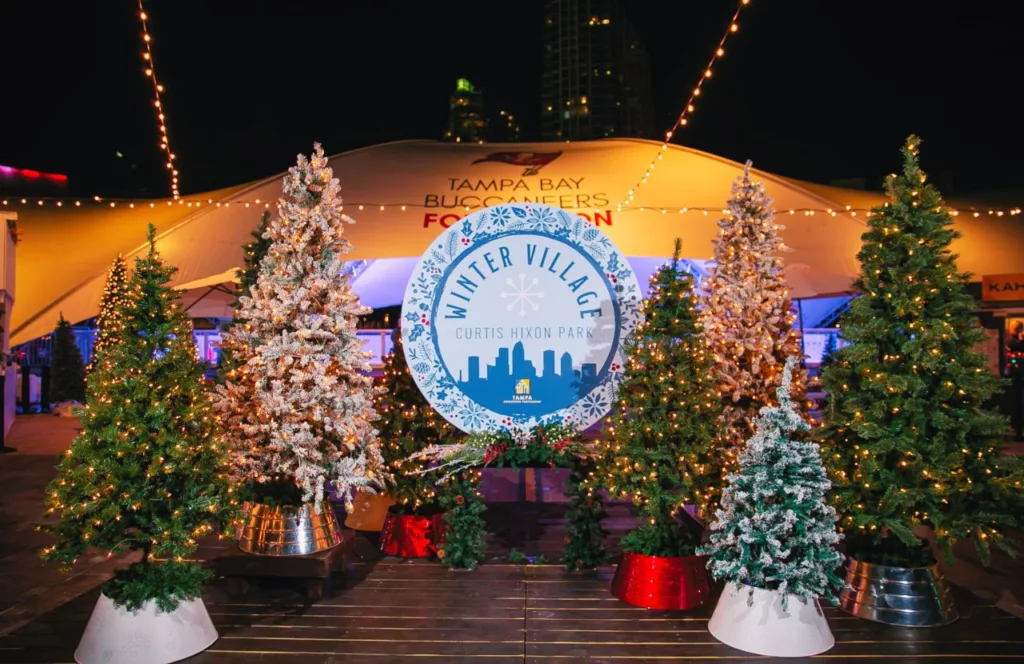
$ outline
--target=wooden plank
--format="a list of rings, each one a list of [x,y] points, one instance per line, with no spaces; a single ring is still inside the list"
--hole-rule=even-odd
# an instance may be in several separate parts
[[[226,649],[215,647],[189,660],[187,664],[250,664],[254,662],[301,662],[301,664],[338,664],[344,662],[359,662],[363,661],[380,662],[388,664],[422,664],[426,662],[442,662],[446,664],[453,664],[457,662],[480,662],[488,664],[522,664],[523,660],[522,654],[510,655],[479,653],[465,653],[458,655],[458,659],[453,659],[452,654],[424,652],[406,655],[367,649],[340,654],[300,650],[267,650],[259,651]]]
[[[320,628],[288,625],[247,626],[240,628],[221,630],[220,644],[225,647],[228,642],[238,640],[252,640],[281,641],[290,639],[298,642],[311,641],[358,643],[392,642],[397,641],[423,643],[466,641],[471,642],[515,643],[521,655],[524,643],[524,629],[521,620],[513,623],[489,625],[486,629],[480,629],[480,623],[471,625],[467,623],[461,628],[413,628],[398,626],[375,628],[331,625]],[[5,651],[24,649],[64,647],[74,650],[81,636],[81,630],[58,637],[39,633],[26,633],[0,642],[0,662]]]
[[[265,618],[299,618],[306,620],[313,618],[343,620],[366,617],[416,620],[441,618],[461,618],[506,620],[523,619],[521,609],[496,607],[486,610],[461,608],[457,606],[444,610],[444,615],[439,617],[437,608],[401,607],[390,606],[380,607],[327,607],[315,606],[306,611],[285,611],[277,612],[269,611],[244,615],[245,619],[254,620]],[[215,611],[209,611],[210,616],[240,618],[242,613]]]
[[[385,635],[359,638],[339,637],[332,635],[295,637],[290,635],[272,636],[246,634],[242,635],[223,635],[211,650],[227,650],[264,652],[271,651],[287,652],[296,651],[354,657],[368,651],[403,655],[460,657],[465,655],[510,656],[523,656],[523,642],[521,638],[498,640],[468,636],[457,639],[395,639]]]
[[[628,656],[636,658],[667,658],[674,657],[681,660],[697,656],[721,656],[744,657],[744,653],[731,648],[715,640],[678,642],[667,640],[653,640],[641,642],[624,639],[616,641],[527,641],[527,656],[558,656],[570,652],[600,661],[606,658]],[[894,662],[902,662],[929,649],[926,643],[919,644],[911,641],[868,641],[852,643],[837,642],[835,647],[828,653],[828,657],[855,659],[884,655]],[[941,643],[942,649],[936,653],[948,657],[956,656],[977,658],[1018,656],[1024,659],[1020,644],[983,642],[979,643]]]
[[[214,625],[241,629],[305,628],[322,630],[339,629],[346,627],[373,630],[398,630],[410,628],[425,629],[447,629],[492,630],[507,625],[514,625],[516,629],[522,629],[524,624],[521,615],[512,620],[505,616],[471,616],[449,615],[419,616],[385,615],[365,615],[341,619],[337,616],[304,616],[269,618],[262,621],[224,620],[214,617]]]

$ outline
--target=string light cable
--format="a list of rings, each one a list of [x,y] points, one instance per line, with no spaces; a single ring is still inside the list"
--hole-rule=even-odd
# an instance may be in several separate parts
[[[166,156],[165,166],[169,174],[171,195],[176,200],[180,198],[180,192],[178,184],[179,172],[174,163],[177,155],[171,150],[167,128],[166,112],[163,105],[162,94],[165,90],[164,86],[159,82],[156,73],[152,48],[152,38],[148,28],[149,16],[143,5],[143,0],[138,0],[138,15],[142,28],[142,37],[145,50],[142,54],[145,75],[152,81],[154,93],[154,103],[160,136],[160,149]]]
[[[743,10],[750,4],[750,0],[740,0],[726,30],[720,40],[708,63],[691,92],[686,104],[670,129],[665,132],[665,137],[655,159],[651,160],[642,176],[633,188],[629,189],[625,198],[616,208],[621,211],[628,208],[633,202],[637,192],[651,177],[657,162],[663,158],[663,154],[667,149],[677,131],[689,124],[689,116],[695,112],[697,98],[701,95],[704,84],[712,77],[714,66],[725,54],[725,45],[729,38],[737,33],[739,29],[739,19]]]
[[[228,201],[196,198],[158,199],[111,198],[94,196],[90,198],[56,197],[24,197],[0,199],[0,208],[22,206],[32,208],[52,206],[57,208],[99,206],[114,208],[120,207],[153,209],[159,207],[176,205],[191,208],[209,207],[224,208],[236,207],[269,209],[278,207],[276,200],[272,202],[261,199],[233,199]],[[466,206],[441,208],[420,203],[387,203],[353,202],[343,206],[350,211],[405,212],[411,210],[434,210],[440,213],[466,213],[483,208]],[[837,217],[841,215],[871,217],[876,207],[857,207],[847,206],[812,208],[780,208],[775,212],[779,215],[793,215]],[[616,211],[669,214],[730,215],[728,210],[718,206],[683,206],[655,207],[635,206],[621,206]],[[946,206],[951,216],[996,217],[1021,215],[1024,207],[966,207]],[[605,209],[567,209],[585,215],[592,212],[605,213]],[[882,207],[887,207],[889,203],[882,203]]]

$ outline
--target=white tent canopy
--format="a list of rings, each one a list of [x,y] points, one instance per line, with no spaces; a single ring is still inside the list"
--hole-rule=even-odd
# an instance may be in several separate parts
[[[358,221],[346,229],[355,249],[350,259],[370,261],[354,282],[369,307],[400,303],[406,278],[418,258],[445,226],[474,209],[503,202],[526,201],[555,204],[588,216],[610,236],[637,267],[636,259],[661,260],[671,252],[675,237],[682,237],[684,257],[703,261],[711,257],[713,236],[732,182],[742,173],[742,165],[691,149],[673,146],[662,152],[660,143],[631,138],[569,143],[464,144],[404,140],[332,156],[330,163],[341,183],[346,212]],[[179,268],[174,282],[195,299],[219,283],[229,283],[242,261],[242,245],[250,240],[263,209],[273,209],[281,187],[281,175],[246,185],[189,197],[181,201],[140,201],[131,206],[86,200],[81,207],[30,206],[19,212],[18,295],[12,318],[12,343],[17,344],[51,332],[60,313],[73,322],[96,316],[107,269],[118,252],[129,256],[143,252],[147,224],[156,225],[161,256]],[[856,257],[864,227],[864,213],[845,210],[880,204],[878,195],[799,182],[757,171],[776,203],[785,241],[794,250],[786,256],[797,298],[846,292],[859,269]],[[1013,218],[960,216],[956,222],[964,237],[955,244],[961,268],[980,274],[1024,272],[1024,237]],[[648,182],[638,192],[632,207],[620,211],[617,206],[653,159],[657,166]],[[190,310],[225,310],[210,293]],[[835,214],[800,212],[807,209],[833,210]]]

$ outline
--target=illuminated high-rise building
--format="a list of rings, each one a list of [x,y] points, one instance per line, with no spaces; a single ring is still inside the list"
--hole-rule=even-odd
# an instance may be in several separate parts
[[[649,56],[624,15],[617,0],[547,0],[544,9],[543,44],[544,69],[542,77],[542,137],[546,140],[581,140],[608,137],[632,137],[655,138]]]
[[[501,110],[496,117],[493,117],[489,120],[487,128],[487,140],[493,142],[518,142],[521,138],[521,129],[519,124],[514,115],[505,110]]]
[[[486,124],[483,112],[483,96],[481,91],[477,90],[469,80],[460,78],[456,82],[456,89],[450,98],[449,119],[447,128],[444,134],[444,141],[483,143]]]

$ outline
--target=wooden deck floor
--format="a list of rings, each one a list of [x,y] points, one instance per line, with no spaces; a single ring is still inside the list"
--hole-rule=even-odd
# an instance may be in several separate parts
[[[436,564],[386,559],[352,568],[349,586],[331,598],[309,606],[289,591],[264,589],[242,599],[228,598],[215,584],[205,601],[222,638],[208,651],[188,661],[195,664],[232,664],[244,662],[458,662],[526,663],[553,662],[710,662],[735,663],[761,660],[718,643],[705,629],[711,606],[696,612],[656,612],[630,607],[609,596],[610,568],[595,574],[570,574],[555,566],[488,565],[473,572],[451,572]],[[962,619],[946,629],[893,629],[849,617],[829,608],[825,610],[838,644],[819,662],[942,662],[1024,661],[1024,634],[1021,621],[999,610],[961,597]],[[0,640],[0,662],[69,662],[97,595],[92,592]]]
[[[630,607],[609,595],[612,567],[593,573],[567,573],[558,565],[504,565],[499,557],[513,547],[532,555],[542,553],[554,561],[564,533],[557,514],[542,509],[526,522],[508,520],[521,506],[505,513],[497,505],[489,514],[494,521],[488,561],[474,572],[452,572],[434,562],[379,559],[371,542],[355,537],[345,584],[333,597],[311,604],[291,587],[259,587],[243,598],[227,596],[222,581],[212,583],[204,599],[222,638],[209,650],[187,661],[191,664],[239,664],[243,662],[333,663],[490,662],[494,664],[556,662],[598,664],[717,662],[725,664],[769,660],[739,652],[717,642],[705,629],[714,604],[692,612],[658,612]],[[1024,662],[1024,622],[962,591],[957,598],[962,618],[951,626],[934,629],[894,629],[850,617],[828,606],[825,610],[838,644],[817,662],[925,663]],[[0,639],[0,662],[70,662],[99,590],[82,596]],[[201,550],[208,560],[233,544],[219,541]]]

